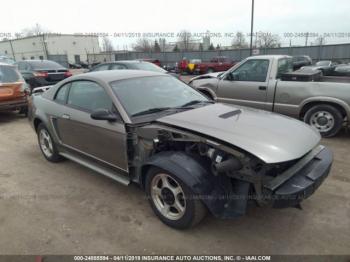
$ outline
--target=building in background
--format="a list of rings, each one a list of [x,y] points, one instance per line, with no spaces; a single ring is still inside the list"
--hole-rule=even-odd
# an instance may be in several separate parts
[[[5,40],[0,42],[0,54],[13,58],[17,61],[29,59],[47,59],[56,61],[66,66],[70,63],[72,64],[84,62],[85,63],[89,62],[88,60],[89,54],[93,54],[100,53],[100,49],[98,36],[86,35],[53,34],[42,34],[44,35],[33,36],[10,40]]]
[[[210,46],[211,42],[210,40],[210,36],[208,35],[209,36],[204,36],[202,40],[203,50],[208,50]]]

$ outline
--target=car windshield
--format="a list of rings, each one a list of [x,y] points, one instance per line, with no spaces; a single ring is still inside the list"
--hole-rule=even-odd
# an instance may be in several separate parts
[[[15,68],[16,67],[10,66],[6,66],[0,65],[0,83],[12,83],[17,82],[22,80],[21,76]]]
[[[331,62],[329,61],[320,61],[316,63],[316,66],[329,66]]]
[[[51,61],[30,61],[29,63],[35,71],[36,70],[52,70],[61,69],[64,67],[59,64],[55,62]]]
[[[192,103],[209,102],[209,100],[203,95],[189,86],[173,77],[169,76],[153,76],[151,77],[144,77],[115,81],[110,84],[113,91],[129,115],[134,116],[142,112],[149,111],[151,114],[153,109],[177,108]]]
[[[129,68],[132,69],[141,70],[157,72],[162,73],[166,73],[167,71],[156,65],[152,63],[146,62],[139,62],[135,63],[130,63]]]

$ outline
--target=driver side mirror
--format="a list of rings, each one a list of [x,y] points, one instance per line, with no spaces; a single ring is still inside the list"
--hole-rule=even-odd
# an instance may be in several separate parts
[[[106,120],[112,122],[114,122],[118,120],[118,116],[114,113],[109,110],[105,109],[98,109],[91,113],[90,117],[95,120]]]
[[[231,81],[235,81],[239,80],[239,79],[238,75],[232,72],[229,72],[226,76],[226,80]]]

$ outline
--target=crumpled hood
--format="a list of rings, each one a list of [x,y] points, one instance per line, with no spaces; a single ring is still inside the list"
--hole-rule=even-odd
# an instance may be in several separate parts
[[[302,122],[294,119],[265,111],[217,103],[206,106],[163,117],[156,121],[199,133],[229,143],[254,155],[267,163],[275,163],[287,161],[300,158],[316,146],[320,140],[320,135],[310,127]]]
[[[189,80],[192,81],[201,79],[216,78],[217,78],[224,73],[226,72],[224,71],[220,71],[222,72],[217,72],[205,74],[194,77]]]

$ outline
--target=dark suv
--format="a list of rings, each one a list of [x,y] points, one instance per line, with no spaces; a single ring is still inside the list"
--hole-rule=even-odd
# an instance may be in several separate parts
[[[301,56],[293,56],[293,69],[296,70],[300,69],[301,67],[306,66],[312,65],[312,60],[309,56],[303,55]]]

